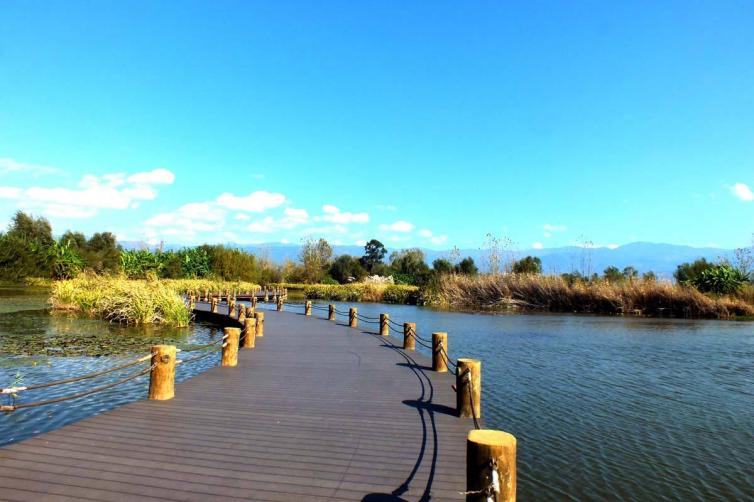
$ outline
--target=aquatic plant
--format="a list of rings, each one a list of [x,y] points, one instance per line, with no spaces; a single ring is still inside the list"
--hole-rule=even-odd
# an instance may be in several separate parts
[[[432,289],[425,292],[429,302],[443,307],[496,309],[505,308],[558,312],[597,313],[607,314],[626,313],[640,313],[644,315],[670,315],[678,317],[711,318],[727,318],[734,316],[754,315],[754,305],[736,297],[710,297],[690,286],[673,284],[669,282],[640,280],[613,282],[603,280],[585,281],[571,281],[559,276],[540,276],[528,274],[507,274],[503,275],[487,275],[474,277],[455,275],[444,276],[437,281]]]

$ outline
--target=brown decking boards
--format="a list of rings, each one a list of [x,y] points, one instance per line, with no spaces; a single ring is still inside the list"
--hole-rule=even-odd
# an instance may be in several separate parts
[[[266,312],[265,334],[253,349],[240,350],[237,368],[215,367],[176,386],[176,398],[163,402],[142,400],[0,449],[0,500],[173,500],[180,501],[241,500],[288,501],[295,500],[354,500],[377,501],[418,500],[462,500],[465,487],[465,437],[473,422],[454,416],[453,376],[424,369],[431,364],[426,357],[396,349],[376,334],[375,324],[356,329],[293,312]]]

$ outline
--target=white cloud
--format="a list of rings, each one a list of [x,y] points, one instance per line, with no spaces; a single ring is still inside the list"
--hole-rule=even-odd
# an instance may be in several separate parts
[[[251,217],[248,215],[244,213],[237,213],[234,218],[236,220],[241,221],[245,221],[250,220]]]
[[[535,249],[543,249],[543,244],[540,242],[535,242],[532,244],[532,248]]]
[[[568,229],[565,225],[560,225],[550,224],[548,223],[543,225],[543,229],[548,232],[564,232]]]
[[[31,174],[36,176],[46,174],[60,173],[59,168],[29,163],[21,162],[11,158],[0,158],[0,174],[4,174],[14,172],[22,172],[26,174]]]
[[[309,216],[308,212],[304,209],[290,208],[286,208],[284,211],[284,215],[292,220],[303,222],[301,223],[308,221]]]
[[[175,179],[175,175],[169,170],[162,168],[158,168],[151,171],[145,172],[137,173],[128,177],[128,182],[135,184],[142,185],[165,184],[172,184]]]
[[[205,202],[201,203],[189,203],[179,207],[176,211],[157,214],[149,219],[144,223],[149,227],[160,227],[159,234],[163,236],[167,235],[192,240],[201,232],[220,232],[225,225],[225,211],[212,203]],[[158,232],[151,228],[147,230],[149,236],[157,236]]]
[[[252,212],[263,212],[268,209],[275,208],[283,204],[286,199],[284,195],[279,193],[273,193],[265,191],[255,191],[246,196],[240,197],[227,192],[220,195],[216,200],[219,205],[229,209]]]
[[[308,223],[309,219],[309,215],[307,211],[303,209],[291,208],[285,208],[282,218],[275,218],[268,216],[261,220],[254,221],[246,227],[250,232],[265,233],[270,233],[282,230],[289,230]]]
[[[347,224],[356,223],[363,224],[369,222],[369,215],[365,212],[354,213],[348,212],[341,212],[340,209],[333,205],[326,204],[322,206],[323,216],[321,216],[321,220],[338,224]]]
[[[383,224],[379,226],[380,230],[385,231],[389,231],[405,233],[411,232],[415,227],[415,225],[407,221],[403,220],[399,220],[391,224]]]
[[[443,234],[443,235],[432,236],[429,241],[433,244],[438,245],[444,244],[447,240],[447,236]]]
[[[750,201],[754,200],[754,194],[748,185],[741,183],[737,183],[731,187],[731,191],[735,196],[741,200],[746,201]]]
[[[428,238],[432,237],[433,233],[429,230],[427,229],[423,229],[419,231],[419,235],[422,237]]]
[[[545,238],[551,238],[552,236],[553,235],[549,232],[544,232],[543,235]]]
[[[134,184],[126,181],[126,175],[122,173],[111,173],[98,176],[90,174],[82,176],[77,188],[32,186],[25,189],[14,187],[0,187],[0,198],[15,199],[25,208],[40,209],[45,215],[62,218],[82,218],[95,216],[100,209],[124,210],[133,207],[138,200],[151,200],[157,196],[157,191],[146,183]],[[151,173],[168,170],[158,170],[147,173],[137,173],[127,179],[141,179],[140,176],[147,175],[143,180],[158,179]]]
[[[365,246],[366,244],[366,240],[357,240],[352,244],[359,246]]]
[[[606,247],[609,249],[613,250],[618,248],[620,246],[617,244],[608,244]]]

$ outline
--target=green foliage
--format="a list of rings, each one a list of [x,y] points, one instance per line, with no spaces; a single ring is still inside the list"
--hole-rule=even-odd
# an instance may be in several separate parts
[[[111,232],[94,233],[91,238],[87,240],[83,233],[68,231],[61,237],[60,241],[71,247],[78,255],[82,260],[82,266],[99,274],[116,272],[120,264],[120,254],[121,250],[117,243],[115,236]]]
[[[526,256],[526,257],[513,263],[513,267],[512,269],[514,273],[525,274],[542,274],[542,265],[540,257]]]
[[[365,254],[360,260],[362,267],[371,274],[379,273],[374,268],[381,264],[387,252],[383,244],[379,241],[375,239],[371,239],[365,246]]]
[[[362,280],[367,274],[366,270],[362,267],[360,260],[350,255],[341,255],[335,259],[329,268],[329,274],[337,283],[344,284]]]
[[[407,249],[391,253],[391,268],[393,272],[394,280],[403,282],[404,279],[408,284],[420,286],[426,284],[430,276],[430,270],[428,266],[425,262],[425,256],[423,252],[417,248]]]
[[[478,269],[472,257],[466,257],[458,263],[455,267],[455,271],[460,274],[467,275],[478,275]]]
[[[451,274],[454,270],[453,264],[449,260],[442,258],[438,258],[433,261],[433,270],[438,274]]]
[[[28,277],[51,277],[52,268],[49,262],[50,250],[54,243],[50,224],[45,218],[35,218],[18,211],[13,217],[7,232],[0,235],[0,279],[15,281]]]
[[[231,248],[221,245],[205,245],[198,247],[209,257],[210,274],[220,279],[229,280],[256,281],[258,274],[258,267],[254,256],[237,248]],[[197,264],[202,263],[202,258],[197,254]]]
[[[147,249],[141,249],[137,250],[125,250],[120,253],[120,268],[122,273],[129,279],[141,279],[146,278],[148,274],[153,274],[159,277],[165,264],[161,257],[161,253],[157,252],[154,253]]]
[[[676,270],[673,275],[676,280],[679,284],[693,284],[698,279],[702,272],[714,266],[714,264],[709,262],[704,258],[700,258],[691,263],[685,263],[678,265]]]
[[[52,277],[55,279],[71,279],[77,276],[83,266],[83,262],[73,247],[71,247],[67,241],[63,243],[62,238],[60,242],[54,242],[49,249],[49,258],[52,265]]]
[[[638,270],[632,266],[628,266],[623,268],[622,274],[624,278],[628,280],[632,280],[638,277]]]
[[[691,281],[692,285],[702,292],[720,295],[733,294],[738,292],[747,281],[747,275],[739,269],[725,263],[724,264],[714,265],[703,270],[696,278]]]
[[[187,248],[180,251],[177,254],[179,258],[181,270],[181,278],[201,278],[210,276],[212,271],[211,266],[211,261],[210,256],[206,249],[201,247]]]
[[[648,272],[642,274],[642,279],[645,281],[650,282],[654,282],[658,279],[657,278],[656,274],[652,271],[648,271]]]
[[[332,248],[326,240],[322,238],[316,240],[312,238],[304,239],[299,255],[299,259],[303,267],[303,282],[312,283],[318,283],[323,278],[331,260],[333,252]]]
[[[608,266],[603,272],[603,277],[606,281],[614,283],[618,283],[624,281],[624,276],[618,268],[614,266]]]
[[[336,285],[340,284],[338,281],[330,276],[326,276],[322,279],[321,284],[330,285]]]

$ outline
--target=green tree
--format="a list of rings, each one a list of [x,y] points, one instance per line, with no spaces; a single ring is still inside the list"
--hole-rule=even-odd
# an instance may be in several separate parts
[[[425,256],[423,252],[419,248],[407,249],[391,253],[391,263],[390,267],[395,278],[400,282],[406,282],[416,285],[423,285],[427,282],[430,272],[429,266],[425,263]]]
[[[74,248],[69,245],[69,241],[65,241],[61,240],[53,243],[49,250],[49,257],[52,267],[52,277],[55,279],[70,279],[75,277],[82,270],[83,262]]]
[[[372,239],[364,245],[365,252],[362,258],[360,259],[362,267],[371,273],[375,273],[375,267],[381,264],[387,252],[385,246],[379,241],[375,239]]]
[[[329,267],[329,275],[340,284],[344,284],[362,280],[367,274],[366,270],[362,267],[361,260],[349,255],[341,255],[336,258]]]
[[[542,274],[542,265],[540,257],[527,256],[519,261],[514,262],[512,269],[514,273],[523,274]]]
[[[448,260],[443,258],[438,258],[433,261],[432,267],[435,272],[440,275],[445,275],[450,274],[454,272],[454,267],[452,263]]]
[[[622,282],[624,280],[624,276],[618,268],[614,266],[610,266],[603,270],[603,277],[606,281],[614,283]]]
[[[309,238],[304,240],[299,256],[299,260],[303,267],[304,282],[311,283],[317,283],[322,280],[331,260],[333,252],[332,248],[328,242],[322,238],[317,239]]]
[[[690,263],[685,263],[678,265],[673,275],[676,280],[679,284],[692,284],[700,276],[702,272],[714,266],[714,264],[709,262],[704,258],[700,258]]]
[[[638,271],[635,267],[631,266],[628,266],[623,268],[622,274],[624,278],[630,281],[638,277]]]
[[[747,281],[748,277],[739,269],[727,263],[710,266],[703,271],[690,283],[701,292],[712,293],[720,295],[736,293]]]
[[[656,274],[652,271],[649,271],[642,274],[642,279],[647,282],[656,282],[657,278]]]
[[[478,269],[472,257],[466,257],[458,263],[455,267],[455,271],[460,274],[469,275],[478,275]]]
[[[52,277],[52,266],[49,258],[51,250],[55,242],[52,236],[52,231],[49,222],[43,218],[35,218],[18,210],[13,217],[6,233],[0,235],[0,278],[13,281],[28,277]]]

